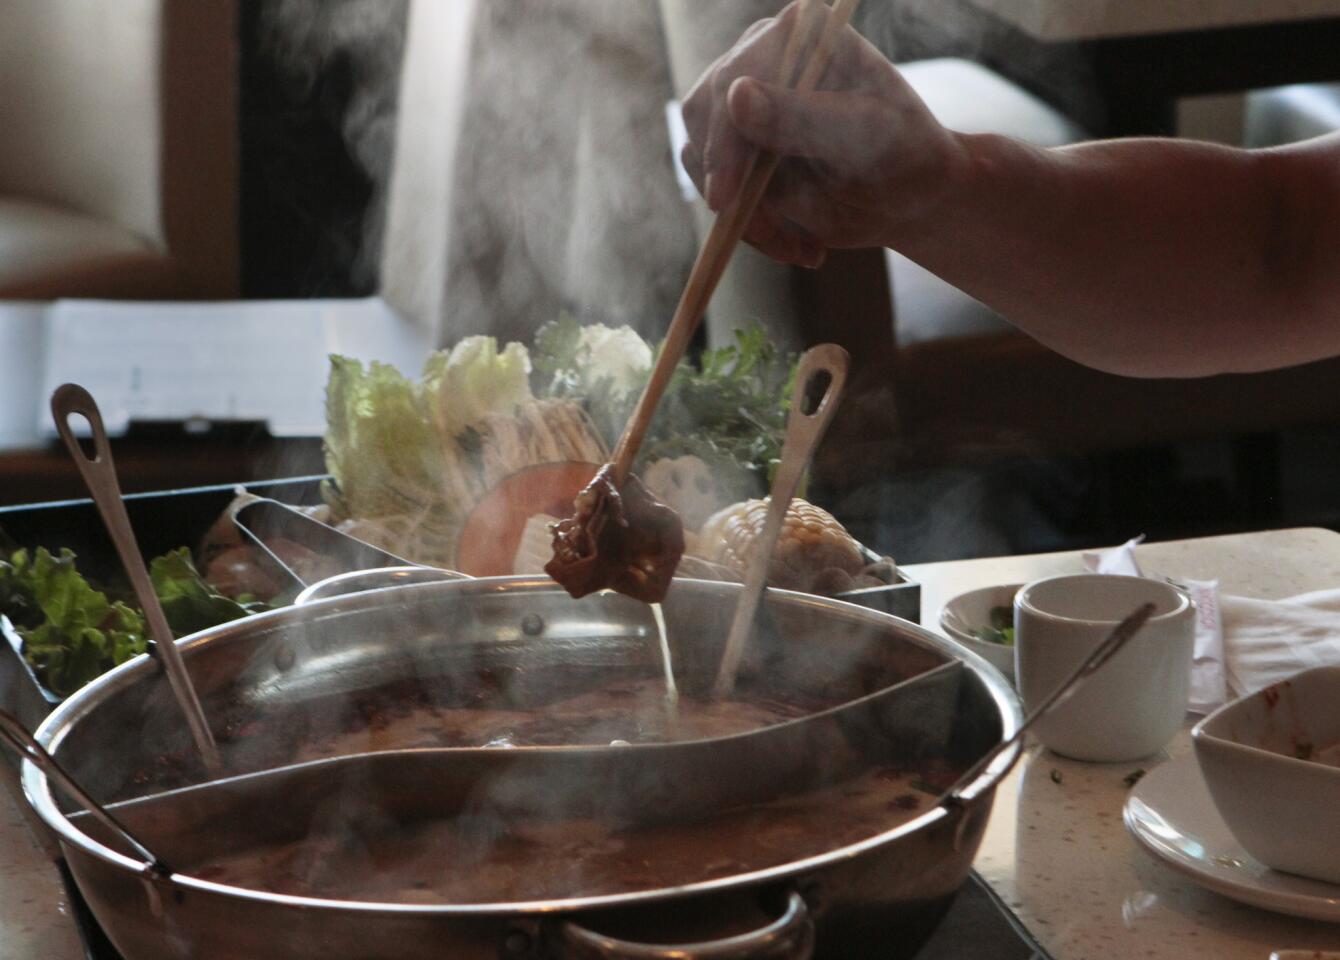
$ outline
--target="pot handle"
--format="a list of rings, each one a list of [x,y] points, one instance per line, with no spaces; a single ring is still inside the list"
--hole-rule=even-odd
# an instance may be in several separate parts
[[[388,587],[418,583],[470,578],[463,574],[439,568],[420,566],[397,566],[353,571],[335,575],[310,585],[298,594],[293,605],[298,606],[321,599]]]
[[[717,940],[691,944],[659,945],[623,940],[600,934],[572,920],[563,921],[557,928],[552,953],[560,960],[808,960],[812,955],[814,944],[814,926],[805,901],[797,891],[790,891],[785,910],[779,918],[754,931]]]

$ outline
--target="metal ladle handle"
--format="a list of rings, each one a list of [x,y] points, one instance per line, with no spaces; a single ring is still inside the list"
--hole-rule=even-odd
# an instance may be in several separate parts
[[[127,515],[101,414],[95,401],[86,389],[74,384],[64,384],[55,390],[51,399],[51,408],[57,431],[72,457],[100,513],[144,614],[154,644],[152,650],[166,671],[171,689],[184,713],[192,736],[208,770],[218,772],[222,767],[220,755],[158,599]],[[72,430],[69,419],[76,414],[88,421],[94,445],[94,457],[87,455]]]
[[[39,769],[93,818],[122,839],[136,854],[145,860],[145,872],[166,876],[173,872],[126,828],[99,804],[74,780],[63,769],[45,748],[26,730],[19,720],[7,711],[0,710],[0,735],[22,756],[34,763]]]
[[[714,697],[721,700],[731,693],[769,571],[774,550],[783,527],[787,512],[801,480],[837,409],[844,390],[851,359],[846,350],[835,344],[823,344],[808,350],[799,360],[781,459],[772,486],[768,510],[761,534],[752,546],[744,587],[739,596],[713,690]]]
[[[944,793],[941,803],[958,803],[962,801],[964,788],[971,783],[999,757],[1020,742],[1028,730],[1049,711],[1075,694],[1085,679],[1100,668],[1134,636],[1139,632],[1157,609],[1154,603],[1145,603],[1120,622],[1104,640],[1100,642],[1072,674],[1052,691],[1021,723],[1012,736],[1005,739],[977,761]]]

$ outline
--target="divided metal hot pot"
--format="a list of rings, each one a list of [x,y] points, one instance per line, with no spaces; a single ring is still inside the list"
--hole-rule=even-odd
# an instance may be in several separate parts
[[[649,607],[613,594],[573,600],[545,579],[495,578],[386,587],[314,602],[209,630],[178,643],[223,751],[229,778],[202,784],[184,726],[156,662],[143,657],[98,679],[58,707],[36,734],[57,760],[161,861],[160,869],[57,795],[36,765],[24,764],[24,789],[37,812],[55,834],[98,921],[127,960],[170,958],[373,958],[708,957],[900,956],[913,952],[967,876],[998,783],[1019,753],[1009,750],[953,797],[826,848],[812,836],[762,866],[709,876],[634,878],[623,889],[522,901],[442,902],[358,895],[359,881],[347,879],[342,896],[301,895],[217,882],[198,866],[243,850],[296,840],[336,805],[355,831],[370,818],[407,829],[462,812],[486,783],[509,817],[587,817],[711,825],[742,805],[814,789],[861,770],[936,768],[961,772],[1014,732],[1020,722],[1016,697],[994,668],[917,626],[855,605],[784,592],[770,593],[741,680],[750,695],[812,706],[810,713],[752,733],[626,746],[601,743],[602,729],[550,732],[557,745],[462,750],[449,744],[412,749],[383,738],[375,710],[402,711],[405,703],[470,703],[543,718],[545,704],[624,678],[656,678],[662,666]],[[676,581],[665,606],[676,678],[687,697],[708,689],[739,586]],[[322,755],[320,738],[329,734],[340,747]],[[839,795],[830,816],[845,815]]]

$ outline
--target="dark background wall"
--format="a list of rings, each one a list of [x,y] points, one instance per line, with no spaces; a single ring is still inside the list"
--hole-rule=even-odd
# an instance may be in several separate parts
[[[241,241],[243,296],[258,298],[361,296],[375,292],[386,184],[394,141],[395,108],[406,27],[408,0],[254,0],[241,5],[240,29]]]

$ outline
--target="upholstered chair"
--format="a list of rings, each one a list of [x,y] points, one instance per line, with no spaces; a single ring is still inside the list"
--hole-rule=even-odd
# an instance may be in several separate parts
[[[157,298],[222,298],[237,294],[237,154],[236,37],[234,0],[115,0],[0,0],[0,299],[48,300],[62,297]]]

